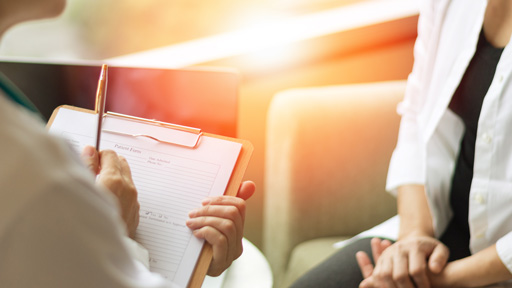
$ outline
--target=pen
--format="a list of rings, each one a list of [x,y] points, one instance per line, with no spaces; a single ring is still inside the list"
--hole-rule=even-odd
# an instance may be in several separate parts
[[[106,93],[107,89],[108,67],[106,64],[102,64],[101,72],[98,83],[96,95],[95,112],[97,115],[97,130],[96,143],[95,147],[98,152],[100,148],[100,143],[102,127],[102,123],[105,107]]]

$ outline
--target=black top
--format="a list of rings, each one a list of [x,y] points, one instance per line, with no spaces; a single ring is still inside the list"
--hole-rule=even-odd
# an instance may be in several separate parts
[[[454,215],[446,231],[441,240],[446,239],[448,243],[444,243],[450,248],[452,260],[462,258],[470,255],[469,246],[469,239],[470,237],[468,219],[469,201],[469,195],[473,173],[475,146],[478,122],[483,100],[490,86],[495,73],[498,62],[504,49],[495,47],[487,41],[482,29],[476,51],[458,87],[451,100],[449,108],[461,118],[464,124],[465,130],[461,142],[460,150],[456,164],[451,187],[450,202]]]

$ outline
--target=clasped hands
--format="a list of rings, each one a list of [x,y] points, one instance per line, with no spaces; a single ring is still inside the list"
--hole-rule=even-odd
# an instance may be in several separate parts
[[[203,200],[202,206],[188,213],[190,218],[186,223],[196,237],[203,239],[212,245],[213,251],[213,258],[208,271],[209,276],[219,276],[236,259],[242,254],[242,241],[245,217],[245,201],[251,197],[256,189],[252,181],[245,181],[240,186],[237,197],[227,196],[214,197]],[[133,182],[129,165],[125,158],[110,150],[97,151],[94,147],[86,146],[83,150],[81,156],[83,162],[97,177],[98,184],[105,186],[119,201],[122,218],[126,224],[129,237],[133,238],[139,222],[139,204],[137,198],[137,191]]]
[[[403,287],[411,288],[446,287],[450,286],[444,272],[449,256],[449,251],[447,247],[435,238],[427,236],[409,236],[392,244],[389,240],[384,240],[377,238],[372,239],[371,244],[373,257],[376,264],[375,267],[366,253],[361,251],[356,254],[356,258],[364,278],[360,285],[361,288],[392,287],[402,288]]]

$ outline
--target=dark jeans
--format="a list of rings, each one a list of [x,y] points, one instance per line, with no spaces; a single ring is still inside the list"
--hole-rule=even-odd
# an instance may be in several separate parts
[[[373,261],[371,250],[371,238],[363,238],[349,244],[341,249],[333,255],[309,271],[297,280],[291,287],[296,288],[316,287],[327,288],[341,288],[357,288],[363,279],[362,275],[356,260],[355,255],[358,251],[365,251]]]

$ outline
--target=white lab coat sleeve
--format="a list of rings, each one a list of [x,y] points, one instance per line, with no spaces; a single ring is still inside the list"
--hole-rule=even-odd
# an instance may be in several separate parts
[[[126,246],[132,255],[132,257],[138,261],[142,264],[148,269],[150,268],[149,261],[149,253],[147,249],[139,243],[131,238],[124,235],[123,239],[126,245]]]
[[[93,182],[67,175],[65,179],[60,179],[43,188],[45,192],[25,205],[13,218],[0,248],[0,287],[111,287],[143,287],[147,288],[168,287],[179,287],[157,274],[151,272],[135,258],[123,238],[126,232],[115,201],[106,191],[98,191]]]

